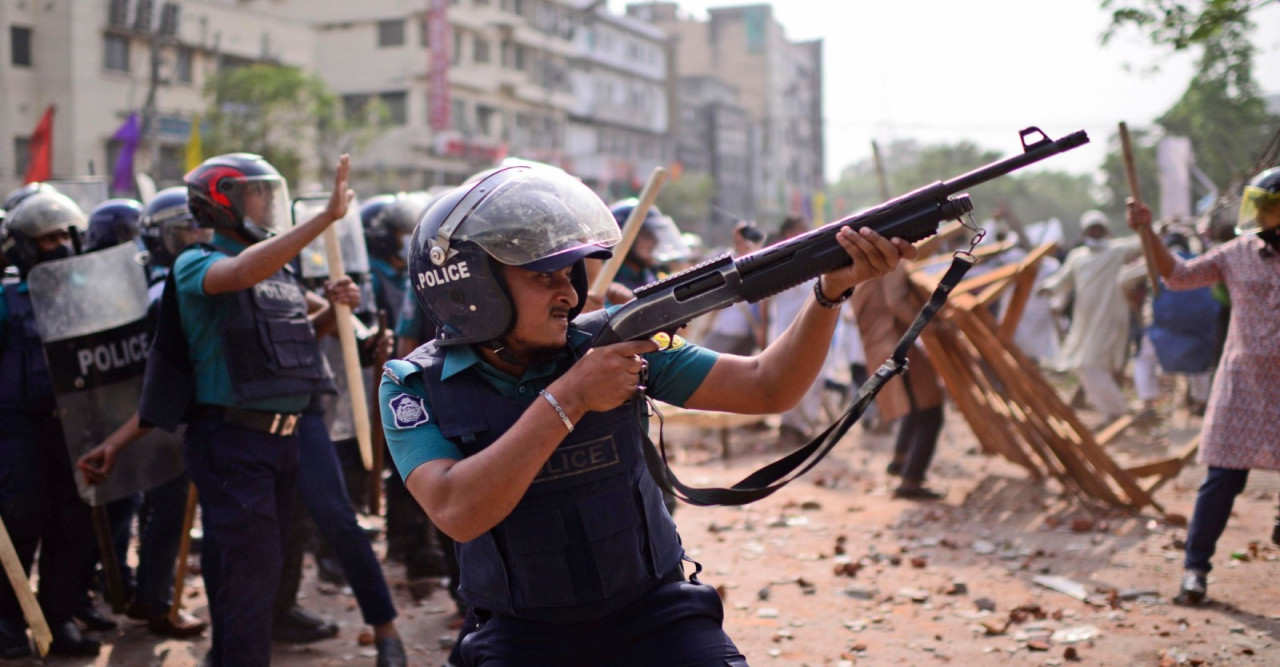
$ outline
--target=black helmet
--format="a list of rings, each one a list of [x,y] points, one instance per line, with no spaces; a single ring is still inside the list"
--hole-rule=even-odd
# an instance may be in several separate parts
[[[0,247],[9,263],[19,268],[20,275],[25,276],[33,266],[41,261],[56,259],[67,254],[61,253],[49,256],[40,252],[37,243],[38,238],[54,232],[67,231],[72,240],[72,252],[78,253],[80,249],[80,235],[86,224],[85,214],[74,201],[60,193],[49,189],[36,191],[25,198],[14,210],[9,211],[0,234]]]
[[[141,202],[126,197],[107,200],[97,205],[88,216],[88,228],[86,236],[85,251],[90,252],[131,241],[139,235],[138,221],[143,209]]]
[[[513,306],[499,264],[516,266],[534,271],[555,271],[573,265],[571,279],[579,297],[578,306],[568,314],[571,320],[582,310],[587,290],[584,257],[609,257],[608,248],[619,240],[620,233],[607,207],[591,189],[561,170],[550,166],[517,166],[488,172],[441,196],[422,216],[409,243],[409,279],[419,303],[437,325],[437,343],[444,346],[495,341],[509,332],[515,321]]]
[[[208,234],[208,230],[201,229],[188,207],[188,187],[176,186],[159,191],[146,206],[140,219],[140,236],[148,252],[148,262],[149,266],[170,267],[184,248]]]
[[[1260,231],[1264,228],[1258,219],[1259,211],[1266,209],[1280,208],[1280,167],[1273,167],[1258,174],[1244,187],[1236,229],[1237,233],[1241,235]]]
[[[286,182],[272,165],[260,156],[247,153],[231,153],[210,158],[183,177],[189,191],[188,205],[200,227],[239,230],[252,240],[263,240],[273,233],[282,231],[292,224],[291,203]]]
[[[432,199],[423,194],[402,192],[394,195],[387,194],[376,196],[361,206],[360,214],[365,233],[366,245],[371,255],[384,259],[399,255],[404,247],[404,237],[411,234],[423,212],[429,207]]]

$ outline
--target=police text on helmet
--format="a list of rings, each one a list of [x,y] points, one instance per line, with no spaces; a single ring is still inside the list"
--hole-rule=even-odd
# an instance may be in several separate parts
[[[417,278],[419,288],[431,286],[436,286],[470,277],[470,270],[467,262],[463,261],[439,268],[418,273]]]

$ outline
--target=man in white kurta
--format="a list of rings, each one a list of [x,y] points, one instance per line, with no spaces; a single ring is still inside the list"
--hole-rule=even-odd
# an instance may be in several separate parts
[[[1071,324],[1054,365],[1059,371],[1075,371],[1091,405],[1107,419],[1114,419],[1128,411],[1128,402],[1114,377],[1125,365],[1129,327],[1129,309],[1118,279],[1126,262],[1141,250],[1138,238],[1112,239],[1107,218],[1100,211],[1088,211],[1081,218],[1085,244],[1071,251],[1060,269],[1045,281],[1043,290],[1060,295],[1071,293],[1074,297]]]

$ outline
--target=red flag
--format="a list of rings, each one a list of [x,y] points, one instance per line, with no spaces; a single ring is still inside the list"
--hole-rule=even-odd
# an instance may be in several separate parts
[[[55,107],[50,103],[29,140],[28,149],[29,154],[28,165],[24,178],[23,184],[39,181],[48,180],[51,176],[52,138],[52,124]]]

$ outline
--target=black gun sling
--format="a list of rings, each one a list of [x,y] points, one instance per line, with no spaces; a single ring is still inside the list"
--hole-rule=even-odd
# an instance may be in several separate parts
[[[688,486],[679,480],[669,466],[661,426],[661,415],[654,408],[654,412],[659,418],[659,443],[655,446],[646,433],[643,438],[647,468],[659,487],[690,504],[702,506],[725,505],[742,505],[767,497],[810,470],[827,455],[863,414],[871,402],[889,380],[907,371],[907,354],[923,329],[942,306],[974,262],[970,255],[957,253],[951,265],[910,327],[900,339],[892,355],[860,388],[851,407],[835,422],[808,444],[765,466],[728,488],[711,487],[703,488]],[[644,419],[647,401],[638,401],[638,418]]]

